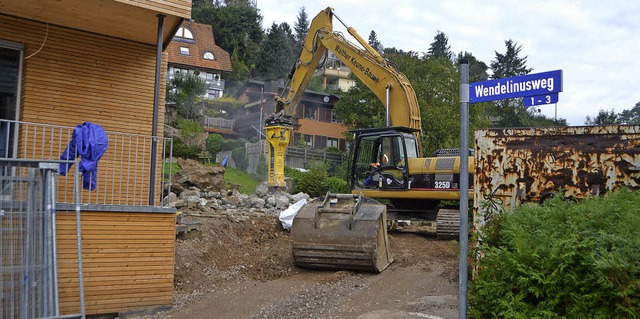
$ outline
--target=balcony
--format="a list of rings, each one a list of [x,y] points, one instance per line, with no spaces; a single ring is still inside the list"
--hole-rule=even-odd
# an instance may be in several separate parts
[[[330,77],[349,78],[349,75],[351,72],[347,67],[339,69],[328,68],[324,68],[322,74],[325,76]]]
[[[226,86],[225,80],[221,79],[206,79],[205,82],[206,86],[205,84],[207,90],[212,90],[223,91],[225,88],[225,84]]]
[[[142,135],[107,131],[108,148],[97,163],[96,183],[94,190],[83,190],[80,195],[80,204],[87,205],[154,206],[161,207],[161,195],[165,189],[170,193],[171,179],[171,165],[172,139]],[[4,120],[0,120],[0,157],[35,160],[59,160],[71,140],[75,128],[71,127]],[[75,203],[75,199],[73,195],[74,179],[70,174],[66,176],[58,176],[58,203],[66,204]],[[151,165],[151,150],[154,144],[156,148],[155,179],[155,190],[154,199],[150,202],[149,197]],[[79,165],[79,159],[76,155],[72,157],[77,159],[74,166]]]

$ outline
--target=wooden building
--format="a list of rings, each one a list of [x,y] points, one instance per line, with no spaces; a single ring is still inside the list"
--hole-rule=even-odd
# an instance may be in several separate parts
[[[98,189],[93,191],[83,190],[81,204],[82,258],[86,315],[110,313],[154,306],[171,305],[173,284],[175,220],[175,210],[161,206],[162,160],[165,150],[156,137],[163,137],[164,94],[168,55],[163,51],[184,19],[191,18],[191,0],[10,0],[0,3],[0,112],[0,118],[17,132],[4,147],[4,157],[47,159],[58,159],[69,137],[67,128],[86,122],[99,123],[109,135],[110,145],[101,162]],[[57,224],[59,300],[62,314],[78,312],[79,299],[75,243],[74,200],[59,203]],[[59,199],[66,198],[72,188],[64,186],[66,177],[60,176]]]
[[[333,146],[341,151],[346,151],[346,141],[343,135],[347,128],[336,120],[333,107],[340,98],[336,94],[305,90],[299,104],[294,112],[294,120],[297,124],[289,145],[296,146],[303,144],[310,148],[323,149]],[[256,129],[261,127],[264,123],[259,122],[274,112],[274,97],[283,91],[284,87],[278,85],[278,81],[259,81],[249,80],[238,96],[239,100],[246,103],[242,111],[236,112],[235,117],[236,124],[235,129],[240,135],[248,139],[256,135]]]

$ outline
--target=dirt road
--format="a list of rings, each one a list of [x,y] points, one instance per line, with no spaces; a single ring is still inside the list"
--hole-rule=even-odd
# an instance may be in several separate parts
[[[230,217],[208,218],[199,218],[203,233],[201,238],[178,240],[176,244],[176,270],[173,309],[145,318],[203,319],[208,318],[345,318],[371,319],[376,318],[457,318],[457,243],[452,241],[441,241],[422,233],[390,233],[390,240],[396,261],[380,274],[361,273],[346,271],[317,271],[297,269],[293,265],[288,249],[288,232],[281,230],[275,218],[266,216],[257,217],[242,221]]]

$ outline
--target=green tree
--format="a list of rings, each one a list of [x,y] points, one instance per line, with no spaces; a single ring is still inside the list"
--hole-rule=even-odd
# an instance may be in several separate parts
[[[526,66],[527,56],[520,57],[522,46],[510,39],[505,41],[506,50],[505,54],[495,51],[495,60],[491,61],[490,65],[493,72],[491,79],[497,79],[525,75],[530,73],[533,69]],[[488,116],[492,119],[492,126],[497,127],[516,127],[531,126],[529,120],[532,116],[524,106],[521,98],[516,98],[497,101],[493,102],[488,110],[489,112]]]
[[[488,68],[487,64],[484,62],[479,60],[470,52],[465,51],[458,54],[456,64],[460,64],[461,60],[466,59],[469,64],[469,83],[484,81],[488,80],[489,76],[487,72]]]
[[[288,24],[284,22],[279,25],[273,23],[260,47],[259,57],[256,66],[257,78],[262,79],[276,79],[285,78],[290,71],[297,57],[297,51],[294,50],[295,43],[295,39]]]
[[[315,75],[310,78],[306,88],[306,90],[309,90],[319,92],[323,92],[323,84],[322,77],[319,75]]]
[[[372,30],[369,35],[368,40],[368,44],[374,49],[379,52],[381,52],[383,51],[383,47],[381,43],[378,39],[376,32],[373,30]]]
[[[209,153],[212,157],[214,160],[216,157],[217,153],[221,152],[222,146],[223,142],[224,144],[224,138],[219,134],[209,134],[206,140],[206,148]]]
[[[600,125],[617,124],[621,124],[618,114],[615,113],[613,109],[606,111],[601,108],[599,112],[593,119],[589,116],[586,117],[585,124],[590,125]]]
[[[352,129],[359,128],[366,128],[381,127],[385,125],[385,117],[384,108],[381,102],[365,84],[357,78],[355,78],[355,85],[346,92],[341,97],[334,106],[334,110],[340,122]]]
[[[448,38],[443,31],[438,30],[436,35],[434,38],[434,42],[431,43],[427,55],[430,57],[440,58],[444,58],[450,61],[452,58],[453,53],[451,51],[450,46],[448,42]]]
[[[618,114],[618,118],[621,124],[640,124],[640,102],[637,102],[634,107],[628,110],[624,110],[620,113]]]
[[[230,77],[233,80],[244,80],[249,74],[248,70],[254,67],[258,56],[259,46],[263,36],[262,23],[262,17],[259,13],[258,9],[252,5],[246,0],[237,0],[223,2],[217,1],[212,4],[207,4],[197,7],[192,10],[192,17],[197,22],[212,25],[215,38],[216,44],[231,54],[231,60],[234,70]]]
[[[229,79],[239,82],[243,81],[249,78],[251,70],[250,69],[251,65],[247,65],[245,61],[241,60],[240,54],[238,53],[240,49],[235,49],[231,54],[231,63],[233,67],[233,72],[229,75]]]
[[[492,79],[496,79],[517,76],[529,74],[533,69],[526,66],[528,56],[522,57],[519,56],[523,47],[510,39],[505,41],[506,51],[504,54],[495,51],[495,59],[490,63],[492,71],[493,69]]]
[[[299,11],[297,18],[297,20],[294,25],[294,35],[296,44],[296,48],[299,50],[301,47],[308,32],[309,24],[310,23],[304,6],[302,6]],[[296,52],[298,51],[293,51]]]
[[[199,120],[201,115],[202,105],[200,101],[203,97],[206,91],[206,87],[205,80],[193,73],[188,73],[176,72],[167,85],[166,101],[174,103],[168,103],[168,109],[174,110],[179,117],[190,120]]]

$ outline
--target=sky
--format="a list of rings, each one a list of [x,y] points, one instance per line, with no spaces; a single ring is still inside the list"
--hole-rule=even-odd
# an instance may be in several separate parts
[[[334,13],[366,39],[373,29],[384,47],[393,47],[407,51],[426,53],[438,30],[444,32],[454,53],[467,51],[488,65],[496,56],[495,52],[506,53],[505,41],[510,39],[521,46],[520,57],[527,57],[527,66],[536,73],[562,69],[563,91],[559,93],[559,103],[538,106],[541,113],[551,118],[565,118],[570,125],[583,125],[587,116],[595,117],[601,109],[608,111],[613,109],[617,113],[631,108],[640,101],[640,81],[636,73],[640,70],[640,1],[634,0],[536,0],[494,0],[488,1],[456,0],[437,1],[425,0],[342,0],[338,1],[286,0],[257,0],[257,6],[263,18],[263,26],[266,30],[274,23],[287,22],[293,28],[300,10],[303,5],[310,20],[327,7],[335,8]],[[348,35],[339,22],[334,19],[334,29]]]

